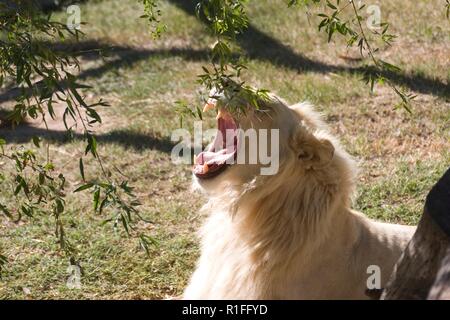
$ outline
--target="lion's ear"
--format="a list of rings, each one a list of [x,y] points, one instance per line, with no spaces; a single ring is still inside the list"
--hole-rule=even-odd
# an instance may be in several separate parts
[[[323,168],[329,164],[333,158],[334,154],[334,146],[329,140],[321,138],[317,138],[311,133],[303,129],[299,129],[296,133],[293,141],[293,145],[294,149],[297,154],[298,158],[307,169],[318,169]]]

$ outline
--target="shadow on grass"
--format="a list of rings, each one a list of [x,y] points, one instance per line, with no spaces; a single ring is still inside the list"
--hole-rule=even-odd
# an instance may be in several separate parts
[[[362,76],[366,73],[375,71],[362,67],[349,67],[332,65],[313,60],[295,52],[284,44],[254,27],[253,25],[249,24],[248,28],[237,40],[240,47],[245,51],[249,58],[272,63],[274,65],[283,67],[300,72],[306,71],[319,73],[340,72],[345,72]],[[431,94],[446,98],[450,98],[450,84],[442,82],[438,79],[433,79],[423,75],[412,75],[401,73],[386,72],[382,75],[397,84],[405,86],[412,90],[426,94]],[[195,6],[198,0],[168,0],[173,4],[187,13],[191,15],[195,15]]]
[[[298,53],[250,24],[246,32],[237,39],[239,45],[250,59],[268,62],[276,66],[287,68],[298,72],[331,73],[347,73],[362,76],[368,73],[374,72],[374,70],[366,67],[351,67],[339,65],[333,65],[313,60]],[[165,49],[156,49],[134,48],[123,46],[108,47],[104,44],[94,41],[87,41],[74,44],[55,44],[55,50],[79,52],[87,59],[95,59],[99,57],[97,49],[106,47],[108,52],[118,58],[106,61],[103,65],[86,70],[79,74],[79,79],[84,80],[91,77],[99,77],[110,70],[128,66],[153,56],[172,57],[180,57],[187,61],[207,61],[210,53],[208,49],[175,48]],[[412,90],[425,94],[429,94],[450,99],[450,84],[421,74],[411,74],[386,72],[382,75],[399,85],[405,86]],[[168,0],[174,5],[191,15],[195,15],[195,5],[198,0]],[[19,94],[19,90],[13,89],[0,94],[0,103],[13,99]]]
[[[141,133],[130,130],[122,129],[124,130],[117,129],[104,134],[100,134],[94,135],[100,144],[117,144],[127,148],[131,148],[135,150],[148,150],[146,149],[156,150],[170,154],[176,143],[172,142],[168,137],[159,137],[149,133]],[[71,140],[65,131],[47,130],[43,128],[34,127],[25,122],[15,129],[5,128],[0,128],[0,137],[4,138],[9,143],[27,143],[31,141],[33,136],[43,137],[48,140],[62,144],[71,141]],[[84,134],[74,133],[72,141],[84,140]]]
[[[152,50],[134,48],[123,46],[109,46],[100,42],[89,40],[75,43],[59,44],[47,44],[57,50],[74,53],[88,60],[97,60],[105,53],[109,56],[115,56],[113,58],[106,60],[102,65],[85,70],[80,73],[77,78],[79,80],[85,80],[92,77],[95,78],[100,77],[109,71],[129,66],[153,56],[172,57],[180,57],[187,61],[208,61],[208,56],[209,52],[206,50],[198,50],[187,48],[156,49]],[[21,90],[16,87],[0,93],[0,103],[12,100],[21,95]],[[59,82],[60,88],[67,88],[66,84]],[[38,81],[33,85],[39,88],[42,84]]]

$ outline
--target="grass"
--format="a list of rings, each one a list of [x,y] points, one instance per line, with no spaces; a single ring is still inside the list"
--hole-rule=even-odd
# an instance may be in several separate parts
[[[189,10],[190,1],[162,1],[163,18],[169,29],[158,42],[151,39],[145,21],[138,19],[143,10],[136,1],[87,1],[81,7],[81,18],[89,24],[82,27],[86,35],[82,42],[117,46],[104,61],[95,56],[83,57],[83,80],[93,86],[88,99],[105,98],[112,106],[101,111],[105,123],[98,130],[100,151],[109,167],[117,166],[135,188],[142,203],[142,215],[152,223],[140,223],[137,228],[155,239],[148,258],[140,249],[135,239],[128,239],[122,230],[102,223],[107,217],[93,214],[89,195],[84,193],[68,194],[67,211],[64,216],[68,238],[77,248],[76,258],[82,269],[81,289],[69,289],[67,285],[69,261],[59,253],[53,232],[53,218],[43,215],[15,224],[0,216],[0,249],[8,258],[7,272],[0,281],[0,299],[129,299],[151,299],[177,295],[181,293],[191,273],[198,255],[198,242],[195,233],[203,219],[197,213],[204,199],[190,191],[190,166],[172,164],[170,160],[170,133],[180,125],[174,109],[174,102],[181,99],[198,104],[199,98],[196,76],[207,61],[209,47],[214,41]],[[327,45],[325,35],[319,34],[300,9],[288,10],[275,1],[250,1],[251,31],[238,42],[242,50],[249,55],[247,79],[250,83],[272,90],[291,103],[308,100],[315,104],[350,153],[359,160],[360,171],[354,207],[375,219],[415,225],[420,217],[427,192],[450,164],[449,52],[450,48],[449,22],[445,21],[442,1],[424,1],[380,2],[382,17],[390,21],[394,32],[400,36],[393,46],[380,51],[381,56],[401,65],[405,73],[395,81],[419,95],[411,113],[391,110],[397,98],[388,88],[380,86],[371,94],[357,70],[360,64],[342,59],[343,55],[354,56],[355,52],[346,49],[340,41]],[[69,190],[73,190],[80,182],[77,159],[82,154],[83,144],[81,140],[65,141],[58,132],[44,136],[51,144],[52,159],[68,174]],[[41,132],[37,125],[26,130],[22,127],[13,132],[3,129],[0,133],[10,141],[8,148],[24,144],[29,147],[32,134]],[[11,194],[11,186],[5,183],[1,185],[0,201],[13,205],[16,200]],[[97,168],[92,159],[85,158],[86,175],[91,178],[97,176]],[[7,170],[6,164],[0,163],[2,170]],[[64,19],[64,13],[58,13],[57,17]]]

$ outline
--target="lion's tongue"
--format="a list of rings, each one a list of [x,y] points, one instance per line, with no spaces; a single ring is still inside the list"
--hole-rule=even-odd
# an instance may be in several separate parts
[[[235,135],[227,136],[227,130],[236,130],[236,126],[234,122],[230,117],[218,118],[218,132],[214,141],[211,147],[208,151],[201,152],[196,158],[196,164],[194,167],[194,174],[205,174],[209,172],[214,172],[233,160],[236,153],[237,139]]]
[[[218,152],[211,152],[207,151],[199,154],[196,159],[196,164],[193,169],[194,173],[198,175],[202,175],[214,172],[220,169],[225,166],[228,162],[228,160],[233,161],[234,159],[235,151],[227,154],[226,150],[222,150]]]
[[[206,151],[199,154],[196,159],[196,164],[200,165],[204,165],[205,163],[209,165],[216,164],[222,164],[226,163],[228,159],[230,159],[234,156],[235,152],[234,150],[230,150],[224,149],[217,152]]]

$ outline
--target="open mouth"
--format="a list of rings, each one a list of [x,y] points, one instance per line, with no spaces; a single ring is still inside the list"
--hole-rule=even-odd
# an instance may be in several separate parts
[[[211,178],[216,176],[223,172],[227,167],[235,162],[237,153],[238,138],[237,137],[237,126],[231,114],[223,109],[219,109],[218,114],[216,118],[218,123],[218,129],[213,142],[208,149],[197,155],[193,171],[196,177],[203,179]],[[214,106],[208,103],[205,107],[204,111]]]

